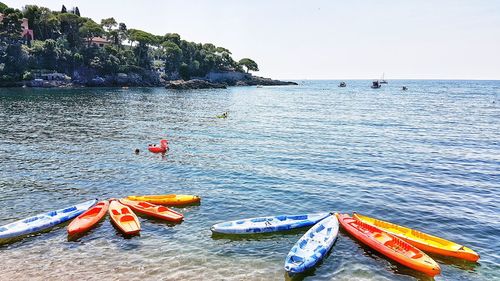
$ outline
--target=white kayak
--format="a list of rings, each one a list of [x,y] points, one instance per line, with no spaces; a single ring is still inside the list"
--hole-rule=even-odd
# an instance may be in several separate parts
[[[299,273],[314,267],[329,251],[337,238],[339,230],[339,222],[335,215],[331,215],[316,224],[303,235],[291,249],[285,260],[285,271],[292,273]]]
[[[47,229],[76,217],[94,205],[98,201],[95,199],[61,209],[41,214],[11,223],[6,225],[0,226],[0,239],[7,239],[34,233]]]
[[[216,224],[211,227],[211,231],[216,233],[231,234],[252,234],[282,231],[309,226],[310,226],[315,224],[329,215],[329,213],[319,213],[315,214],[291,215],[286,215],[263,217],[252,218],[230,221]]]

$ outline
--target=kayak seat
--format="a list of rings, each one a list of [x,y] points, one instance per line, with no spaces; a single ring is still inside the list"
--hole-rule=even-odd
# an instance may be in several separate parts
[[[124,222],[135,221],[134,217],[130,215],[127,215],[120,218],[121,223],[122,222]]]
[[[138,203],[138,205],[145,208],[149,208],[153,206],[152,205],[146,202],[142,202]]]
[[[304,249],[307,244],[307,240],[303,240],[299,243],[299,247],[302,249]]]
[[[83,217],[93,216],[99,213],[102,209],[103,208],[93,208],[91,209],[82,216]]]
[[[161,206],[157,208],[157,211],[160,212],[165,212],[169,211],[169,209],[163,206]]]
[[[64,213],[71,212],[76,210],[78,209],[74,206],[72,207],[67,208],[62,211]]]
[[[117,216],[121,214],[116,210],[114,208],[112,211],[113,215]]]
[[[8,229],[4,227],[0,227],[0,232],[3,232],[8,230]]]
[[[32,218],[28,218],[23,221],[25,223],[29,223],[35,221],[39,219],[39,217],[30,217]]]
[[[121,213],[125,215],[126,214],[130,214],[129,209],[127,208],[122,208],[121,211]]]

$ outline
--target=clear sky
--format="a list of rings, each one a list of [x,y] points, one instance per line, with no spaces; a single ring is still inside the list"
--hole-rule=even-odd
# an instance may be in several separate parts
[[[228,48],[236,59],[250,57],[257,61],[261,70],[260,75],[276,78],[301,79],[366,79],[379,78],[384,71],[386,79],[500,79],[500,0],[494,0],[336,0],[249,0],[182,0],[177,1],[129,0],[0,0],[11,7],[20,8],[28,3],[59,10],[64,3],[68,9],[78,5],[81,14],[98,22],[103,18],[114,17],[117,21],[126,23],[129,28],[141,29],[155,34],[178,33],[186,40],[205,43],[209,42]]]

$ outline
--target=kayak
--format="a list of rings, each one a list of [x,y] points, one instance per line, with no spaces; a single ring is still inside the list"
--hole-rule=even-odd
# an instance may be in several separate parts
[[[150,145],[148,146],[148,150],[153,153],[165,153],[168,149],[168,140],[164,139],[162,139],[159,146],[155,145]]]
[[[471,249],[451,241],[428,234],[409,228],[373,218],[365,216],[356,213],[352,216],[357,219],[381,229],[404,240],[410,244],[426,252],[438,254],[445,256],[453,257],[475,262],[479,259],[479,255]]]
[[[398,238],[371,225],[365,223],[346,214],[336,214],[339,221],[342,226],[347,232],[366,245],[390,259],[415,270],[422,272],[430,276],[434,276],[440,273],[440,267],[435,261],[420,250],[401,239]]]
[[[264,233],[289,230],[313,225],[330,215],[327,213],[319,213],[317,214],[289,215],[250,218],[219,223],[212,226],[211,231],[216,233],[231,234],[249,234]]]
[[[122,232],[127,235],[134,235],[139,233],[141,228],[140,223],[137,217],[132,210],[128,207],[122,204],[116,200],[112,200],[109,205],[109,213],[111,220],[116,227]]]
[[[294,273],[301,273],[313,267],[321,260],[322,260],[332,247],[337,237],[339,229],[339,223],[337,217],[333,215],[330,215],[317,223],[302,236],[292,248],[286,258],[284,267],[287,272]]]
[[[77,217],[68,225],[67,229],[68,235],[72,235],[84,233],[94,227],[105,215],[108,209],[109,203],[106,199],[105,201],[101,201]]]
[[[173,222],[179,222],[183,220],[183,215],[166,207],[157,205],[150,203],[142,201],[134,201],[126,199],[120,199],[121,203],[129,207],[134,211],[161,219]]]
[[[135,201],[143,201],[154,204],[174,206],[185,205],[199,203],[201,199],[200,197],[192,195],[165,194],[167,195],[148,195],[132,196],[128,196],[127,199]]]
[[[0,226],[0,239],[8,239],[34,233],[48,229],[54,226],[72,219],[81,214],[94,205],[98,201],[95,199],[61,209],[37,215],[5,225]]]

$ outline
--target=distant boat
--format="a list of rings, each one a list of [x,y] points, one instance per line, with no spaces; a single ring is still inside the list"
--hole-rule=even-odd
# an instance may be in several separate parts
[[[382,84],[388,84],[388,82],[384,79],[385,73],[383,73],[382,77],[379,83]]]
[[[338,86],[339,87],[346,87],[346,83],[345,82],[341,82]]]
[[[374,82],[373,80],[371,87],[372,89],[376,89],[381,88],[381,82],[378,81],[380,80],[375,80]]]

